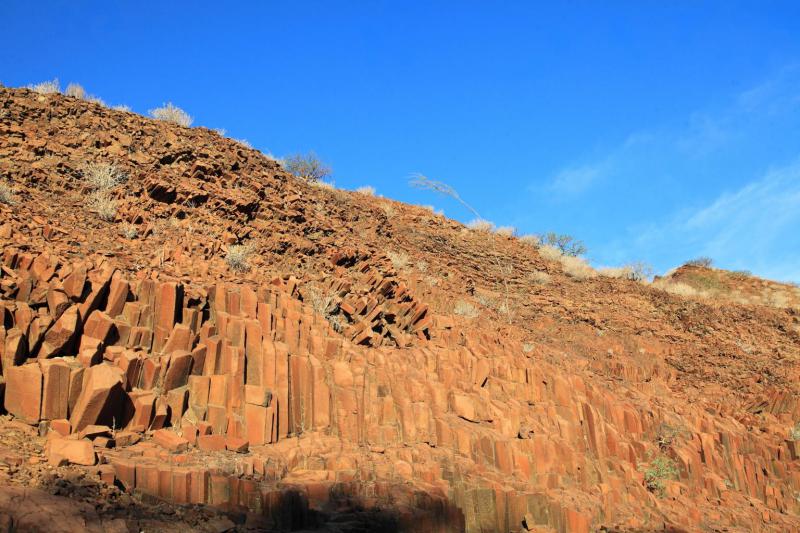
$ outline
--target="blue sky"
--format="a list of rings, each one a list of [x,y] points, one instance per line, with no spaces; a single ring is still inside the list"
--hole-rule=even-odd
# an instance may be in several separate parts
[[[489,220],[530,233],[552,230],[571,234],[585,241],[593,264],[614,265],[643,259],[662,272],[690,258],[706,254],[724,268],[745,269],[770,278],[800,281],[800,2],[611,1],[607,2],[227,2],[121,2],[4,0],[0,5],[4,31],[0,57],[0,82],[13,87],[56,77],[64,84],[74,80],[111,104],[126,104],[141,113],[170,100],[194,115],[196,125],[227,129],[228,134],[278,155],[313,149],[334,168],[337,187],[374,186],[380,194],[411,203],[432,204],[464,222],[472,217],[456,203],[407,186],[409,174],[419,172],[452,185]]]

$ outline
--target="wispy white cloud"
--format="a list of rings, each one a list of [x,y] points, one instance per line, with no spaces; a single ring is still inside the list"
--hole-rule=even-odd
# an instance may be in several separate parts
[[[590,246],[597,261],[608,264],[637,260],[651,261],[661,272],[697,255],[713,257],[722,268],[749,270],[772,279],[800,281],[800,136],[800,63],[778,70],[773,76],[716,104],[687,115],[681,122],[641,130],[599,156],[565,166],[549,179],[549,190],[596,218],[581,221],[595,226],[570,228],[577,235],[594,231],[596,238]],[[598,216],[602,217],[603,236],[596,230]]]
[[[561,194],[571,195],[580,193],[586,190],[605,175],[609,167],[608,161],[602,161],[602,162],[567,168],[561,170],[554,176],[549,187],[551,191]]]
[[[770,170],[761,177],[733,192],[722,193],[709,204],[692,210],[678,210],[665,221],[641,231],[633,244],[637,249],[650,251],[680,243],[680,247],[715,259],[722,267],[748,269],[767,277],[786,280],[800,280],[800,159],[784,167]]]

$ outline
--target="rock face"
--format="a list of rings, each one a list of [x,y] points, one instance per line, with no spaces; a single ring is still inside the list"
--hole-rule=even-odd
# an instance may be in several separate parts
[[[0,340],[5,410],[24,423],[48,428],[48,459],[52,464],[105,465],[104,480],[178,504],[206,504],[259,517],[259,528],[283,530],[322,527],[327,517],[344,509],[368,509],[373,530],[465,531],[730,530],[788,531],[800,528],[800,444],[789,431],[800,418],[800,316],[797,311],[683,299],[631,281],[611,279],[574,280],[515,238],[478,234],[420,208],[309,186],[284,173],[272,160],[203,129],[182,129],[57,95],[41,97],[24,90],[0,89],[0,161],[26,211],[0,203]],[[99,156],[125,167],[129,181],[114,193],[118,208],[114,222],[101,221],[80,205],[89,187],[80,177],[80,162]],[[224,261],[226,247],[240,241],[258,244],[248,272],[234,272]],[[475,317],[454,312],[458,300],[474,302]],[[122,222],[137,226],[137,239],[117,236]],[[534,281],[534,272],[548,272],[550,284]],[[404,249],[406,260],[385,252]],[[497,268],[497,257],[515,268]]]

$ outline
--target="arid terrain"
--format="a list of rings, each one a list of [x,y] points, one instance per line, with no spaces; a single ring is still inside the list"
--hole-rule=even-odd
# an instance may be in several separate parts
[[[0,531],[533,531],[542,532],[639,531],[800,532],[800,288],[697,265],[684,266],[652,283],[621,273],[602,273],[511,233],[470,229],[425,207],[309,182],[286,172],[276,159],[203,127],[187,128],[68,96],[0,87],[0,341],[5,413],[0,420]],[[111,178],[105,184],[88,178],[101,169]],[[431,203],[432,191],[419,190],[420,204]]]

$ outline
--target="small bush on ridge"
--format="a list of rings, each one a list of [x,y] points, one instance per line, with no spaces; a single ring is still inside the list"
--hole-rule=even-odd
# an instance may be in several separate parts
[[[186,127],[190,127],[193,121],[192,117],[184,111],[171,103],[170,101],[162,107],[153,109],[149,111],[151,116],[156,119]]]
[[[286,157],[282,166],[289,172],[294,175],[309,182],[314,182],[319,181],[330,175],[332,171],[330,167],[323,163],[316,155],[313,151],[306,154],[296,154]]]

